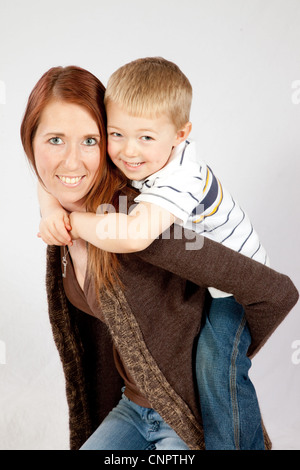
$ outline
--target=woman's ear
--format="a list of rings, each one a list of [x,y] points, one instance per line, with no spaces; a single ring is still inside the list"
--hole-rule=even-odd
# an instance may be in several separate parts
[[[192,123],[188,121],[182,128],[177,131],[175,142],[175,146],[179,145],[179,144],[185,140],[186,140],[192,129]]]

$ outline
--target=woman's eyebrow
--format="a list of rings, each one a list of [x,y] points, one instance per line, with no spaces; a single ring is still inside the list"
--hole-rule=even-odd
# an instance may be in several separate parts
[[[90,133],[83,136],[85,138],[92,137],[96,137],[100,138],[101,137],[100,134],[96,133]]]
[[[67,135],[65,134],[60,132],[56,132],[55,131],[51,132],[48,132],[42,136],[46,137],[52,135],[52,136],[54,135],[58,137],[64,137]],[[96,133],[90,133],[83,135],[82,138],[95,137],[96,137],[100,138],[100,134]]]
[[[53,135],[60,137],[65,137],[65,134],[60,132],[56,132],[55,131],[51,132],[46,132],[48,133],[44,134],[44,137],[48,136]]]

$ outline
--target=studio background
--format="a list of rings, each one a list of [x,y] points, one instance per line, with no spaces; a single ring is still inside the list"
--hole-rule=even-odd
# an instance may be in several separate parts
[[[39,211],[36,193],[36,179],[28,165],[20,142],[19,129],[29,93],[42,74],[54,65],[78,65],[94,73],[105,85],[111,73],[126,62],[141,57],[158,55],[177,63],[191,81],[194,91],[192,112],[193,134],[203,157],[248,213],[270,257],[272,267],[288,275],[300,290],[299,253],[300,151],[300,0],[126,0],[50,0],[0,0],[0,149],[1,165],[0,322],[0,450],[27,449],[68,449],[69,444],[67,407],[63,374],[48,320],[45,286],[45,245],[36,236],[39,224]],[[254,360],[251,375],[257,390],[264,420],[275,449],[300,449],[300,304],[299,302]]]

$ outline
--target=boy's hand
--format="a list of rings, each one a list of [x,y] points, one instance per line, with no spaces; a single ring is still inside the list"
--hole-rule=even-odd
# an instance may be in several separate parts
[[[51,245],[55,245],[62,246],[67,245],[72,246],[72,239],[69,233],[71,229],[69,215],[63,208],[52,211],[47,217],[42,218],[40,223],[38,237],[42,239],[46,244]]]

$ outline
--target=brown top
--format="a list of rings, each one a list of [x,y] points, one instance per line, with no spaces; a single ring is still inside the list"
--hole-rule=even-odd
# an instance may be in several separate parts
[[[101,305],[105,323],[75,308],[67,301],[61,274],[61,256],[59,247],[49,246],[47,252],[47,266],[46,281],[50,320],[54,338],[60,355],[66,380],[66,393],[69,407],[70,445],[72,449],[78,449],[119,401],[122,382],[112,359],[112,339],[135,382],[150,404],[187,444],[191,450],[204,449],[203,431],[194,378],[195,342],[199,333],[207,286],[213,286],[226,292],[231,292],[244,307],[252,339],[248,354],[252,356],[258,352],[298,300],[298,292],[288,277],[208,239],[204,241],[202,248],[194,251],[185,249],[190,240],[184,233],[181,239],[175,238],[171,227],[170,239],[157,239],[144,251],[121,257],[120,276],[125,287],[121,290],[115,287],[112,293],[101,289]],[[266,448],[270,448],[271,444],[265,432]]]
[[[70,253],[68,256],[66,270],[66,277],[63,278],[63,284],[66,295],[70,303],[77,308],[85,313],[93,316],[104,322],[105,322],[102,311],[96,296],[94,284],[88,274],[85,278],[84,285],[84,290],[82,290],[77,280],[74,269]],[[139,390],[119,354],[117,348],[113,344],[113,355],[116,368],[120,375],[124,381],[125,389],[124,393],[130,400],[143,407],[151,408],[151,405]]]

